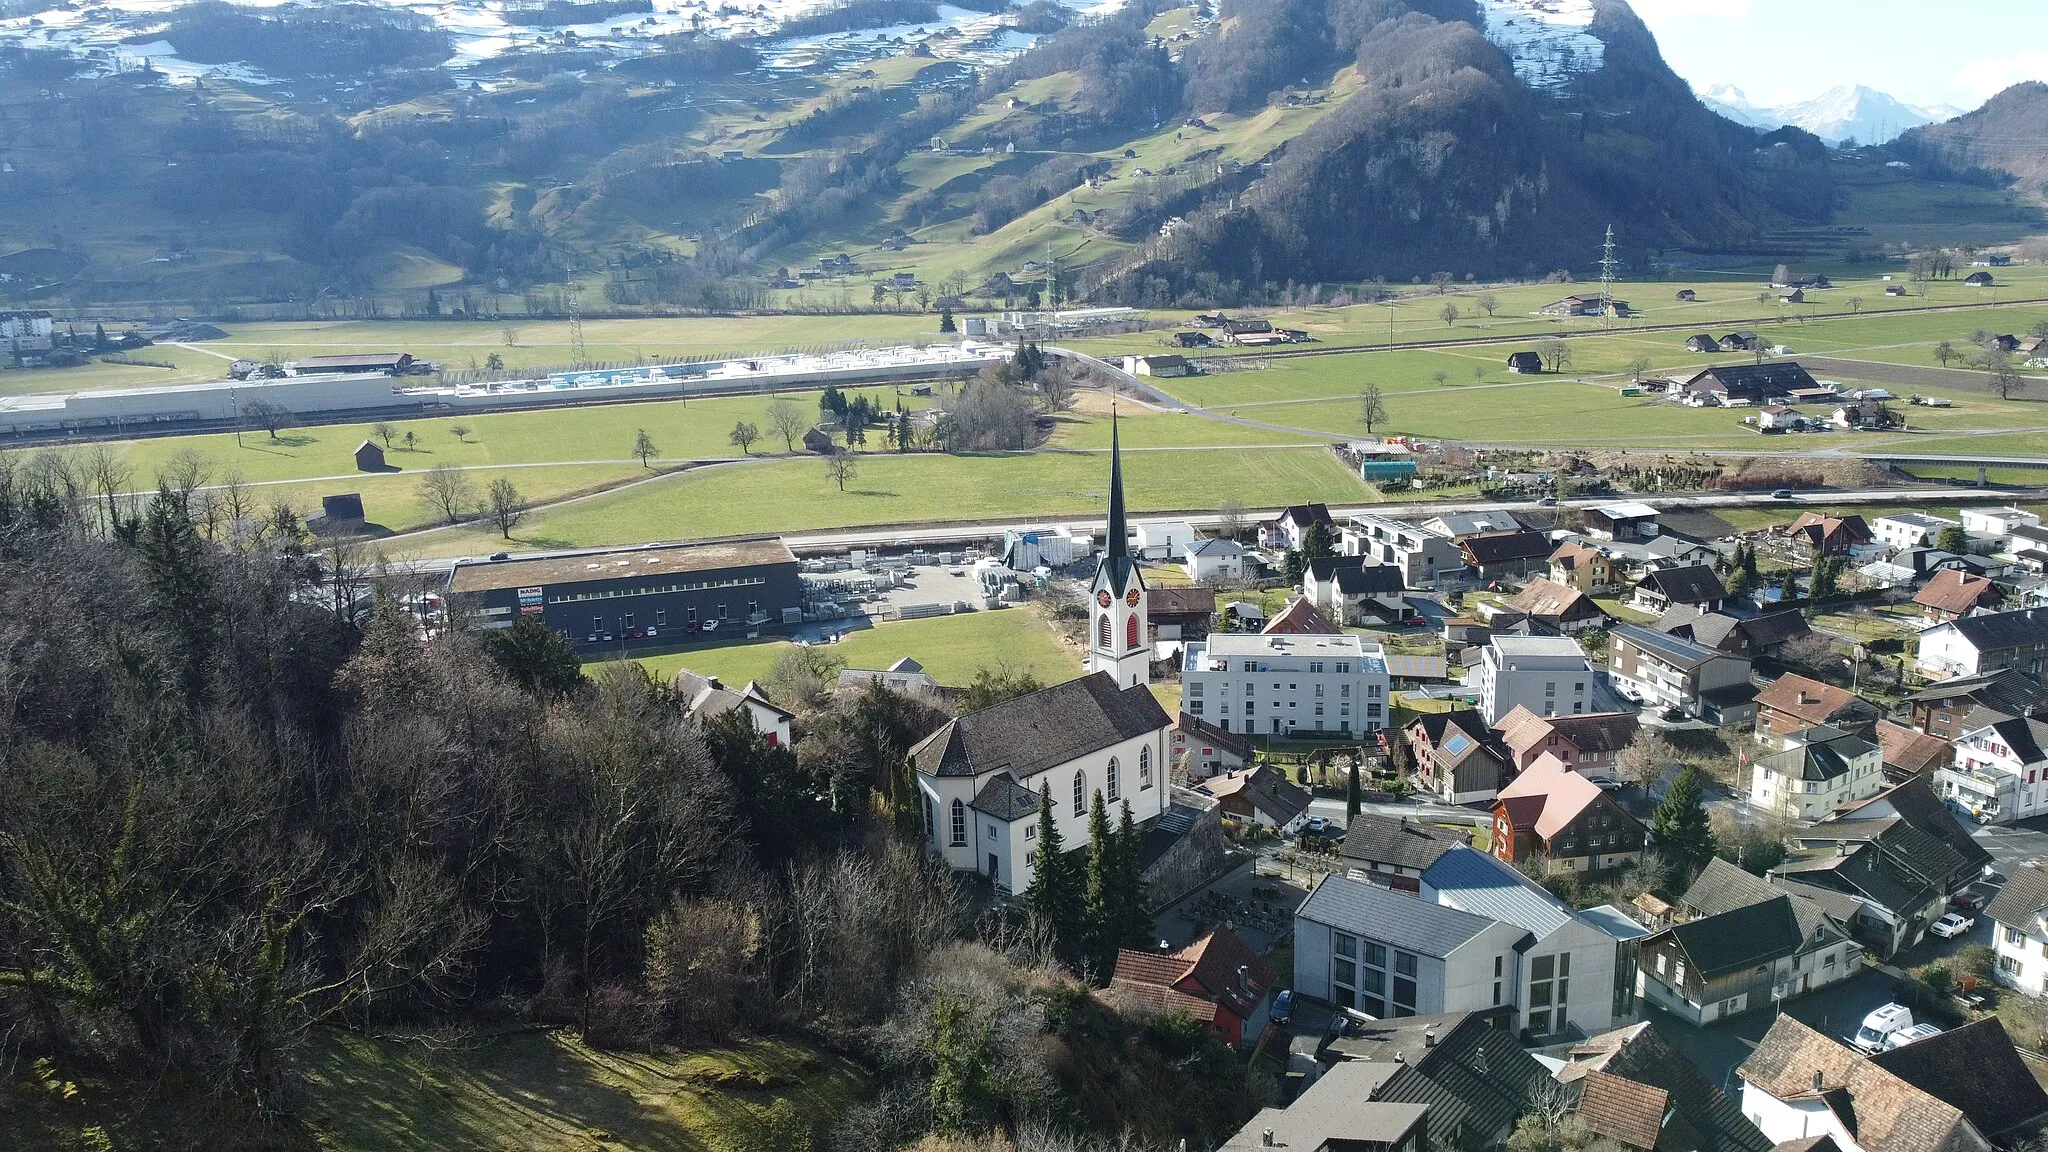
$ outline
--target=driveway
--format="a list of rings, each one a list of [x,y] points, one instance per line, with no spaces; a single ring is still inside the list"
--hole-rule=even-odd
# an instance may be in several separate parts
[[[1660,1009],[1643,1005],[1637,1018],[1651,1020],[1661,1035],[1727,1092],[1734,1094],[1740,1087],[1733,1071],[1750,1055],[1777,1015],[1767,1008],[1752,1011],[1729,1021],[1700,1028]],[[1882,973],[1869,969],[1840,983],[1783,1003],[1783,1012],[1846,1044],[1869,1012],[1895,999],[1897,982]]]

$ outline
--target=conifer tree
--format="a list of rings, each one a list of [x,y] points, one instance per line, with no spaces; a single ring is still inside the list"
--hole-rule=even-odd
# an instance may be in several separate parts
[[[1679,868],[1687,880],[1714,855],[1715,840],[1704,805],[1705,794],[1703,777],[1697,767],[1687,764],[1679,773],[1663,801],[1658,806],[1653,814],[1652,831],[1657,845]]]
[[[1090,845],[1086,869],[1083,915],[1085,922],[1085,967],[1090,975],[1105,983],[1114,967],[1117,949],[1124,935],[1119,921],[1124,902],[1120,892],[1120,844],[1110,828],[1102,792],[1093,793],[1088,824]]]
[[[1079,891],[1072,864],[1066,859],[1053,811],[1050,782],[1041,784],[1038,824],[1037,849],[1033,859],[1035,880],[1026,897],[1026,911],[1031,932],[1063,958],[1075,959],[1083,942],[1079,928]]]
[[[1155,925],[1150,913],[1140,861],[1140,837],[1129,802],[1121,805],[1121,820],[1115,836],[1117,871],[1116,891],[1119,901],[1120,946],[1147,950],[1154,945]]]
[[[1358,818],[1362,810],[1362,792],[1358,764],[1354,760],[1349,769],[1346,792],[1346,803],[1347,823]]]

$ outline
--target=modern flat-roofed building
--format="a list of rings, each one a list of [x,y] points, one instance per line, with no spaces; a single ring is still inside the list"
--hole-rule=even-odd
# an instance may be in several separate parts
[[[1389,565],[1400,569],[1407,587],[1418,588],[1433,584],[1441,573],[1463,573],[1465,564],[1463,553],[1453,538],[1433,530],[1385,517],[1367,515],[1352,518],[1344,526],[1340,535],[1341,549],[1345,555],[1364,557],[1369,564]]]
[[[1186,645],[1182,675],[1184,712],[1226,732],[1261,735],[1350,737],[1384,728],[1390,715],[1389,678],[1382,648],[1357,634],[1227,634]]]
[[[1495,636],[1481,654],[1481,661],[1468,674],[1467,685],[1478,689],[1477,707],[1488,726],[1497,724],[1519,704],[1538,716],[1578,715],[1591,709],[1594,670],[1577,642],[1568,638],[1524,636]]]
[[[759,536],[457,564],[450,577],[449,596],[461,599],[472,627],[509,628],[521,615],[535,615],[581,649],[675,641],[706,633],[721,635],[778,627],[801,616],[802,596],[797,560],[779,537]]]

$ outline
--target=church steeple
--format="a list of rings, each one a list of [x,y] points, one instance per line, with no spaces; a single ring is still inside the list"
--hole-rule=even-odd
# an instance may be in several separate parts
[[[1129,549],[1127,515],[1122,481],[1120,437],[1112,407],[1112,458],[1105,547],[1092,587],[1095,617],[1088,664],[1090,671],[1112,674],[1120,688],[1149,683],[1151,646],[1148,613],[1148,595],[1142,575]]]
[[[1127,543],[1127,526],[1121,467],[1119,435],[1114,407],[1112,413],[1112,461],[1109,492],[1104,564],[1115,586],[1123,587],[1130,565]]]

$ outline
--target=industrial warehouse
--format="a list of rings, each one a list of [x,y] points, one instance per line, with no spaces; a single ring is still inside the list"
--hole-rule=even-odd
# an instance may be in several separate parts
[[[400,354],[313,358],[293,366],[294,374],[278,378],[0,397],[0,435],[30,436],[69,432],[128,435],[160,427],[208,423],[255,422],[250,413],[257,404],[283,410],[299,423],[440,412],[512,410],[630,400],[757,392],[843,385],[965,379],[1006,359],[1010,351],[1001,345],[967,342],[755,357],[555,374],[537,379],[406,387],[395,373],[412,370],[411,357]]]
[[[517,559],[459,562],[451,573],[449,587],[452,609],[479,629],[509,628],[520,615],[535,615],[583,650],[645,642],[673,643],[702,635],[744,635],[801,621],[802,589],[797,560],[780,537],[759,536],[548,555]]]

